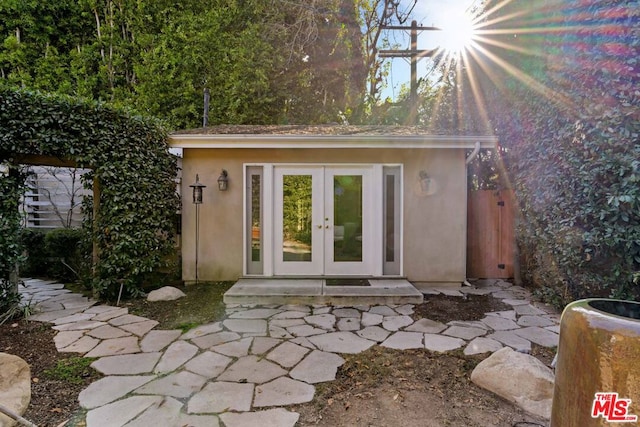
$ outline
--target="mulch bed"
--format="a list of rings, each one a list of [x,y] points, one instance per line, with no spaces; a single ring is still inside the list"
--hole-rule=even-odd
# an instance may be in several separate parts
[[[55,427],[68,420],[80,409],[77,398],[81,391],[94,381],[100,378],[100,374],[90,368],[82,374],[81,382],[77,383],[51,378],[44,372],[55,368],[59,360],[78,356],[74,353],[58,353],[54,343],[55,332],[48,323],[21,321],[0,325],[0,351],[21,357],[30,365],[32,381],[31,388],[31,401],[27,410],[23,417],[41,427]]]

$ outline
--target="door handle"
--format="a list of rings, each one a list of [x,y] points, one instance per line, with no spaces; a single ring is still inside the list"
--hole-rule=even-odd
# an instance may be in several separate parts
[[[325,229],[329,229],[330,227],[331,226],[327,225],[326,224]]]
[[[322,229],[322,225],[317,225],[318,230],[319,229]]]

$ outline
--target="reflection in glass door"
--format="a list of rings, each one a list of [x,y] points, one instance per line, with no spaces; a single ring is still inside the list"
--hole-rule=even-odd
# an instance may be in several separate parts
[[[326,194],[324,210],[325,214],[325,260],[324,273],[330,275],[370,275],[373,256],[371,243],[372,233],[371,168],[364,167],[325,167],[325,190]]]
[[[292,262],[308,262],[312,261],[312,215],[313,211],[312,206],[312,175],[283,175],[283,202],[283,213],[282,220],[283,224],[282,237],[283,242],[282,249],[282,260]]]
[[[362,175],[334,175],[333,180],[333,213],[334,217],[333,258],[334,262],[362,262],[362,200]]]
[[[274,249],[274,275],[370,275],[373,257],[372,243],[373,239],[371,189],[371,166],[343,167],[300,166],[296,167],[276,167],[274,171]]]
[[[274,233],[274,274],[279,275],[321,275],[323,258],[322,249],[322,168],[295,168],[283,167],[275,169],[274,178],[274,196],[275,200],[274,209],[275,226]]]

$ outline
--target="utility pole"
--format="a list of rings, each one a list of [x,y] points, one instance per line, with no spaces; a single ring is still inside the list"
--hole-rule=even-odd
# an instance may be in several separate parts
[[[417,21],[413,20],[410,27],[402,26],[383,26],[382,29],[397,30],[410,30],[410,49],[406,50],[380,50],[379,54],[381,58],[410,58],[411,73],[410,88],[410,114],[408,119],[408,123],[414,125],[417,123],[418,91],[417,66],[417,60],[435,55],[436,49],[426,50],[417,50],[418,31],[442,31],[437,27],[426,27],[417,25]]]

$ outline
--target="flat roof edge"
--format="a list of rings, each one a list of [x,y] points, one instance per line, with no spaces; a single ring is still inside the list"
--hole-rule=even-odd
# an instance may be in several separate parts
[[[169,146],[175,148],[215,148],[219,149],[230,148],[298,148],[302,149],[317,148],[457,148],[461,149],[474,148],[477,142],[481,143],[481,148],[496,148],[498,141],[496,136],[466,136],[422,135],[305,135],[224,134],[206,135],[182,134],[174,134],[169,136]]]

